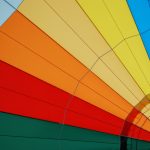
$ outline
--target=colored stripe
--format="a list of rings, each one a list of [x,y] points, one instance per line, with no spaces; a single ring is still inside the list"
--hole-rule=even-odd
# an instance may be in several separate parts
[[[112,115],[98,108],[83,101],[76,97],[73,97],[69,94],[57,88],[31,76],[2,62],[0,64],[0,73],[1,71],[0,78],[1,83],[0,86],[0,96],[2,100],[0,102],[0,111],[7,112],[40,119],[45,120],[77,126],[94,130],[106,132],[116,134],[120,134],[121,126],[123,125],[123,121],[115,116]],[[72,98],[69,108],[66,108],[68,100]],[[65,109],[67,110],[66,116],[65,113]],[[64,120],[64,116],[65,114],[65,123]]]
[[[89,72],[87,68],[80,64],[77,60],[72,57],[66,52],[61,47],[48,37],[42,33],[43,36],[37,36],[39,31],[37,28],[29,28],[32,24],[18,13],[15,13],[13,17],[18,16],[15,18],[20,18],[20,23],[25,24],[24,30],[20,29],[21,28],[16,28],[16,30],[10,30],[15,32],[15,36],[14,34],[11,35],[16,37],[20,40],[22,39],[22,43],[17,42],[9,35],[7,35],[7,31],[9,31],[9,34],[14,32],[10,32],[9,28],[5,29],[5,25],[1,30],[1,43],[2,49],[5,49],[5,51],[1,51],[0,59],[24,71],[53,85],[70,93],[75,93],[74,95],[84,100],[111,113],[124,119],[127,115],[127,114],[133,107],[124,99],[120,96],[101,80],[97,77],[91,72]],[[34,45],[35,50],[30,49],[22,44],[24,43],[30,43],[30,45]],[[44,39],[46,44],[39,45],[41,44],[33,44],[36,43],[41,43]],[[37,41],[29,42],[31,41],[27,39],[37,39]],[[34,36],[28,33],[32,33],[35,31]],[[11,23],[9,27],[14,27]],[[76,92],[75,89],[78,84]],[[25,29],[31,29],[26,31]],[[17,20],[15,22],[17,25]],[[25,59],[28,58],[28,61]],[[9,41],[9,45],[7,44]],[[79,80],[80,82],[78,85]],[[101,103],[98,102],[101,101]],[[31,64],[32,61],[32,66]]]
[[[138,31],[129,10],[127,5],[125,1],[116,0],[115,2],[109,1],[97,1],[99,0],[92,1],[78,0],[79,3],[83,9],[95,25],[96,27],[102,34],[116,54],[128,70],[133,77],[144,92],[146,95],[150,93],[150,72],[149,68],[150,66],[148,58],[141,40],[139,36],[134,36],[138,34]]]
[[[76,128],[69,126],[51,123],[32,119],[8,114],[1,113],[0,116],[1,123],[0,126],[1,147],[5,148],[5,149],[11,146],[15,149],[22,148],[20,147],[25,146],[24,148],[32,149],[36,147],[35,146],[39,148],[39,149],[43,148],[42,146],[46,147],[44,148],[49,148],[51,145],[51,148],[60,148],[59,146],[64,149],[77,148],[81,149],[94,148],[92,147],[103,149],[115,149],[113,150],[119,149],[120,145],[120,138],[121,137],[108,134],[93,131],[77,128]],[[150,147],[149,146],[148,142],[140,141],[138,140],[139,143],[143,145],[143,149],[146,146]],[[129,138],[127,142],[128,146],[135,146],[130,142],[134,142],[130,139]],[[50,145],[47,144],[48,141]],[[69,142],[70,146],[68,147]],[[13,143],[10,142],[13,141]]]
[[[103,142],[107,142],[107,140],[111,140],[114,136],[113,142],[117,143],[119,137],[111,135],[110,136],[104,133],[97,132],[69,126],[58,124],[42,121],[24,117],[22,117],[14,115],[2,113],[0,113],[0,118],[1,122],[0,127],[0,131],[1,135],[23,136],[26,137],[32,137],[52,139],[59,139],[78,140],[82,141],[82,140],[86,141]]]
[[[0,135],[4,137],[5,136],[19,137],[34,138],[32,139],[36,138],[42,140],[50,139],[59,140],[59,139],[64,140],[78,141],[87,142],[104,143],[109,145],[110,144],[120,144],[120,137],[118,136],[113,135],[100,132],[97,132],[69,126],[65,125],[57,124],[49,122],[42,121],[24,117],[2,113],[0,113],[1,124],[0,125]],[[128,140],[128,144],[131,144],[131,140],[129,138]]]
[[[121,132],[123,125],[124,121],[100,109],[81,100],[76,97],[73,97],[69,94],[55,87],[40,80],[2,62],[0,64],[0,81],[1,85],[0,90],[0,96],[2,100],[0,102],[0,111],[17,114],[34,118],[55,122],[68,124],[69,125],[85,128],[119,135],[122,131]],[[66,108],[68,99],[72,98],[70,106]],[[126,132],[126,136],[130,133]],[[127,120],[127,121],[134,122],[131,120]],[[67,111],[65,113],[65,107]],[[65,120],[63,119],[65,115]],[[134,119],[133,115],[132,118]]]
[[[92,70],[96,75],[127,100],[133,105],[137,104],[138,100],[141,100],[144,96],[142,92],[135,82],[118,59],[117,57],[102,37],[89,20],[85,14],[76,2],[72,0],[68,1],[69,0],[61,1],[57,0],[53,1],[49,0],[44,1],[36,0],[36,8],[33,1],[26,0],[21,5],[18,10],[24,15],[28,18],[46,33],[54,39],[60,44],[71,54],[75,57],[81,62],[88,68]],[[51,22],[48,22],[49,18],[51,18]],[[69,5],[64,5],[67,3]],[[99,61],[96,63],[97,59]],[[96,64],[92,66],[95,62]],[[94,58],[91,57],[94,55]]]
[[[129,113],[127,118],[126,119],[125,123],[124,123],[121,135],[126,136],[124,135],[128,135],[128,131],[129,132],[131,128],[131,124],[127,123],[129,122],[133,122],[136,117],[137,117],[139,113],[144,107],[150,103],[150,100],[148,96],[144,97],[139,103],[140,104],[137,104],[133,110]],[[124,136],[123,139],[124,143],[127,139],[125,137]],[[141,131],[138,131],[140,132],[137,132],[139,135]],[[144,124],[142,122],[142,128]],[[122,146],[123,148],[124,144],[123,142]]]

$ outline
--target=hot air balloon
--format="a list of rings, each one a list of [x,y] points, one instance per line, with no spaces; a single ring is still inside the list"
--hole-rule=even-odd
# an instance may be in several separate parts
[[[0,149],[5,150],[106,150],[150,150],[150,39],[150,4],[149,0],[142,1],[128,0],[117,0],[113,1],[109,0],[1,0],[0,3]]]

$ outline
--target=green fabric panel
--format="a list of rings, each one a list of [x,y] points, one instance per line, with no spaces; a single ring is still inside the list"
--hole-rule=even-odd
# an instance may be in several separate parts
[[[120,148],[120,137],[118,136],[103,133],[84,129],[74,127],[65,125],[58,124],[50,122],[23,117],[15,115],[13,115],[5,113],[0,113],[0,150],[100,150],[119,150]],[[142,141],[137,140],[137,144],[135,139],[132,139],[128,138],[128,149],[131,150],[136,150],[136,145],[138,146],[138,150],[149,150],[150,148],[150,143]]]
[[[0,136],[0,144],[1,150],[61,150],[99,150],[118,150],[120,149],[120,145],[118,144],[113,144],[99,143],[93,142],[75,141],[56,140],[48,139],[44,139],[28,138],[12,137]],[[141,141],[138,141],[138,148],[135,147],[135,145],[131,147],[132,146],[128,145],[128,149],[131,150],[149,150],[150,148],[150,143],[145,142]]]
[[[118,143],[119,145],[120,141],[120,137],[118,136],[113,135],[100,132],[93,131],[79,128],[72,127],[70,126],[65,126],[67,125],[63,126],[63,129],[60,135],[62,135],[59,137],[67,139],[77,139],[83,141],[81,140],[86,141],[104,142],[108,142],[117,144]]]
[[[99,150],[118,150],[120,149],[120,145],[119,144],[115,144],[97,143],[93,142],[75,141],[67,141],[63,140],[59,141],[60,140],[45,139],[27,138],[11,137],[7,137],[3,136],[5,137],[0,137],[0,144],[1,150],[61,150]],[[134,147],[131,148],[129,144],[128,148],[130,150],[149,150],[149,148],[150,144],[142,141],[142,143],[139,143],[138,148]]]
[[[50,122],[43,121],[30,118],[22,117],[20,116],[3,113],[0,113],[0,134],[3,135],[23,136],[26,137],[33,137],[48,138],[52,138],[59,139],[57,138],[66,139],[79,140],[101,142],[105,142],[118,143],[119,145],[120,140],[121,139],[117,136],[103,133],[89,130],[83,129],[65,125],[58,124]]]
[[[3,150],[59,150],[59,148],[58,141],[56,140],[52,140],[38,139],[26,138],[10,137],[2,137],[1,135],[0,140],[0,149]]]
[[[103,150],[119,150],[119,144],[113,144],[99,143],[91,142],[73,141],[68,141],[64,140],[58,141],[60,140],[42,139],[37,139],[27,138],[11,137],[7,137],[3,136],[5,137],[0,137],[0,144],[1,150],[61,150],[59,149],[64,150],[100,150],[98,149]]]
[[[50,138],[57,138],[60,131],[60,125],[58,124],[50,123],[45,121],[33,119],[32,118],[28,118],[15,115],[8,114],[4,113],[0,113],[0,134],[3,135],[9,135],[22,136],[33,137]]]
[[[128,138],[128,150],[150,150],[150,142],[148,142],[140,140]]]
[[[150,142],[148,142],[137,140],[137,150],[150,150]]]
[[[101,143],[89,142],[77,141],[79,142],[69,141],[70,142],[66,141],[62,141],[61,146],[62,150],[119,150],[120,146],[119,144],[115,144]]]

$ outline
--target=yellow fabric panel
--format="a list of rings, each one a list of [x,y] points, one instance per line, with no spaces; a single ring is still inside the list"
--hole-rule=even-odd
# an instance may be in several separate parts
[[[77,58],[84,64],[90,68],[93,64],[97,58],[97,56],[81,41],[67,25],[63,22],[49,6],[42,0],[26,0],[20,5],[21,6],[17,9],[22,13],[30,20],[34,23],[46,33],[49,35],[57,42],[66,49],[68,50]],[[35,6],[36,4],[36,8]]]
[[[146,117],[150,118],[150,104],[146,105],[146,106],[142,111],[142,112]]]
[[[60,44],[70,53],[83,63],[86,67],[90,68],[92,64],[92,61],[94,64],[94,59],[96,59],[93,54],[92,51],[89,51],[89,48],[83,49],[81,45],[76,42],[80,41],[74,40],[76,38],[70,38],[74,35],[72,35],[72,31],[68,29],[60,19],[54,12],[55,11],[60,14],[67,23],[70,26],[78,33],[79,33],[82,38],[86,43],[90,44],[90,45],[97,55],[102,55],[110,49],[109,47],[98,32],[96,30],[92,24],[88,19],[82,10],[75,1],[69,0],[64,0],[66,1],[68,5],[62,5],[65,4],[57,0],[56,1],[52,0],[47,1],[51,8],[52,5],[52,9],[45,5],[47,4],[40,1],[40,0],[36,1],[36,7],[35,9],[33,1],[25,0],[19,8],[19,12],[20,11],[31,20],[36,24],[44,31],[57,41]],[[117,77],[112,74],[107,68],[107,65],[103,67],[110,72],[109,75],[109,79],[105,78],[105,74],[97,74],[101,78],[114,89],[122,96],[126,99],[130,101],[136,101],[133,95],[136,95],[137,91],[132,88],[129,89],[133,92],[128,91],[126,88],[120,81],[121,80],[128,86],[127,82],[120,76],[121,72],[126,69],[119,70],[118,68],[118,72]],[[138,91],[137,98],[140,100],[144,96],[141,91],[130,77],[129,78],[127,77],[128,82],[130,82]],[[113,70],[117,70],[118,66],[118,65],[114,66],[111,66]],[[112,81],[115,77],[115,80],[118,84],[108,81],[111,79]],[[68,34],[61,35],[60,33],[64,32],[66,29],[67,33]],[[48,18],[51,18],[51,22],[47,23]],[[53,23],[58,24],[58,26],[54,26]],[[54,9],[53,13],[51,15],[50,13]],[[77,17],[72,18],[72,16],[79,16],[76,18]],[[136,105],[136,102],[131,103]],[[88,57],[90,56],[92,52],[92,56]],[[121,69],[121,65],[120,63],[120,67]],[[126,75],[128,74],[126,71]],[[120,80],[117,78],[121,78]],[[66,40],[62,39],[65,38]],[[123,65],[122,68],[124,68]],[[39,10],[44,10],[42,11]],[[33,13],[30,12],[32,11]],[[109,63],[110,65],[110,60]]]
[[[148,95],[150,89],[149,85],[145,79],[141,71],[140,70],[138,65],[132,54],[132,53],[125,42],[122,42],[119,46],[114,49],[114,51],[122,61],[123,63],[128,69],[134,78],[143,90],[147,96],[147,93]]]
[[[76,2],[75,0],[46,0],[46,1],[51,8],[62,18],[81,38],[97,55],[98,56],[100,56],[104,54],[110,50],[110,48],[108,45],[90,21],[80,7]]]
[[[79,6],[74,0],[62,0],[64,1],[56,0],[46,0],[51,7],[73,28],[92,49],[99,56],[101,56],[109,50],[110,48],[99,33],[95,29],[91,22],[90,21],[85,15],[85,14]],[[133,95],[136,95],[137,99],[140,100],[144,97],[144,95],[139,88],[135,82],[127,72],[124,68],[124,67],[120,62],[113,52],[109,52],[108,54],[104,55],[105,61],[104,59],[106,66],[104,67],[109,67],[110,70],[114,71],[118,78],[117,78],[113,75],[111,76],[109,72],[109,75],[110,79],[116,78],[114,79],[118,81],[118,85],[114,84],[108,80],[106,78],[106,81],[103,73],[99,77],[104,79],[104,81],[119,93],[125,98],[128,99],[134,103],[133,101],[134,101]],[[122,86],[124,86],[125,85],[127,86],[130,91],[130,92]],[[120,6],[116,4],[117,8]],[[110,57],[113,55],[113,56],[112,60]],[[123,7],[127,5],[121,5]],[[123,82],[125,84],[124,85],[122,85]],[[68,5],[64,5],[64,3],[66,4]],[[129,29],[133,30],[130,28],[129,28]],[[121,79],[122,82],[120,82]]]
[[[132,52],[143,73],[146,79],[148,84],[150,85],[150,61],[147,54],[142,42],[140,37],[138,36],[136,37],[134,37],[126,40],[130,48],[130,49]],[[149,94],[150,92],[150,87],[149,89]]]
[[[112,48],[118,44],[119,42],[123,40],[122,36],[121,35],[113,21],[102,0],[77,0],[77,1],[88,15],[91,19],[92,21],[100,31],[105,38],[107,38],[108,43],[109,43]]]
[[[130,49],[134,49],[133,51],[136,51],[135,46],[141,47],[143,46],[141,42],[136,43],[137,45],[133,44],[134,42],[133,40],[131,45],[127,45],[132,38],[128,39],[129,40],[124,41],[124,38],[130,37],[130,36],[138,34],[138,32],[132,17],[125,1],[115,0],[117,1],[106,0],[108,1],[88,0],[89,1],[83,0],[77,0],[78,2],[93,22],[97,28],[102,34],[112,48],[114,48],[114,51],[125,66],[132,76],[136,81],[145,94],[147,94],[150,92],[150,88],[149,84],[138,66],[139,64],[137,63],[140,63],[141,67],[145,70],[146,77],[149,78],[149,70],[144,69],[144,68],[148,68],[145,66],[149,66],[149,63],[147,62],[147,58],[144,53],[145,53],[145,51],[144,46],[142,49],[138,48],[145,55],[142,55],[144,63],[143,64],[140,62],[140,58],[136,58],[139,60],[137,62],[133,56],[132,57],[132,50],[130,53]],[[137,55],[140,56],[141,52],[139,53],[137,49],[137,51]],[[131,46],[132,48],[129,47]]]
[[[133,19],[130,12],[128,5],[126,4],[126,0],[103,0],[104,3],[106,7],[110,12],[114,18],[116,23],[119,27],[125,39],[126,38],[127,38],[131,36],[139,34]]]
[[[111,68],[112,72],[118,77],[119,77],[119,81],[120,79],[121,81],[130,92],[139,100],[143,99],[144,95],[140,88],[138,86],[136,82],[135,81],[127,71],[120,61],[116,55],[112,50],[111,52],[105,55],[101,58],[104,63],[107,64],[108,67]],[[127,101],[128,100],[133,100],[128,97]]]
[[[128,102],[132,104],[134,106],[139,102],[130,92],[118,79],[119,78],[115,78],[117,77],[106,67],[105,66],[103,62],[99,60],[93,68],[92,70],[96,75],[101,76],[102,80],[107,81],[108,85],[109,85],[115,89],[113,90],[117,90],[119,92],[117,93],[122,93]]]

